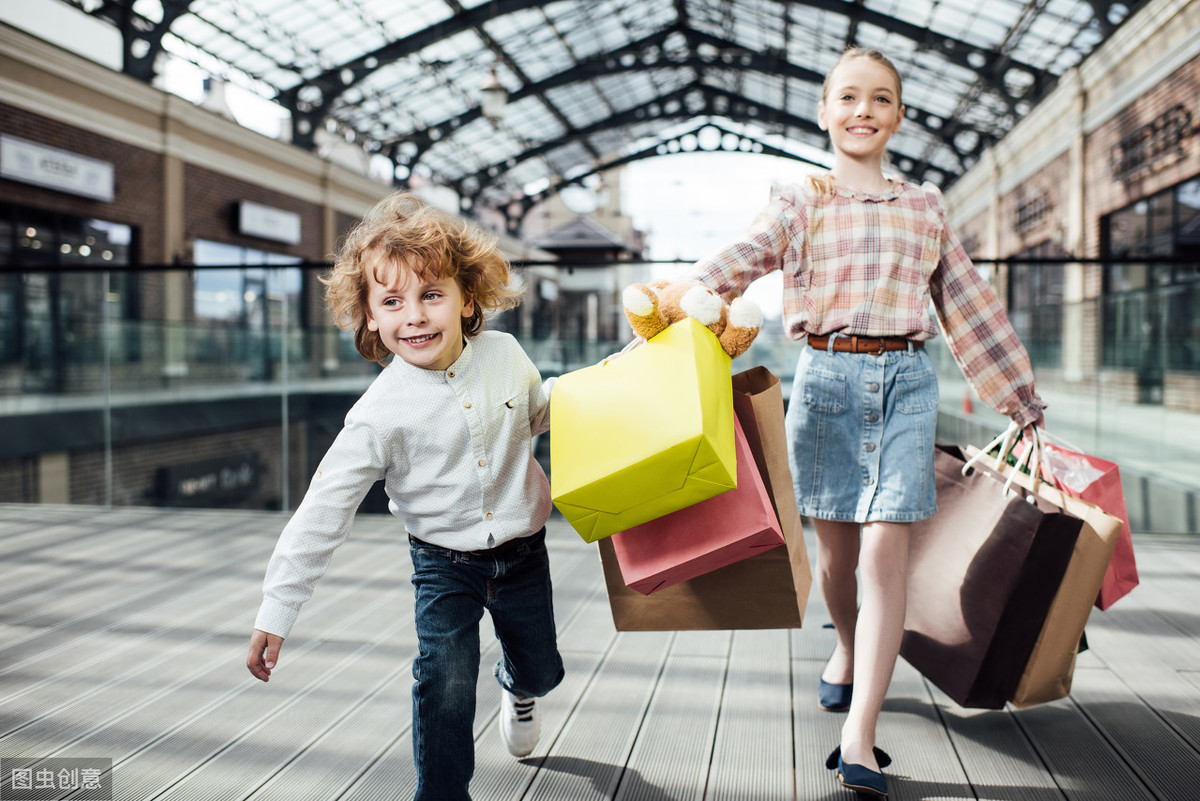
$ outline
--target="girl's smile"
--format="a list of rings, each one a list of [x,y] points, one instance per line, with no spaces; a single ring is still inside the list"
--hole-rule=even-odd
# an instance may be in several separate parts
[[[841,181],[859,185],[879,182],[875,174],[882,162],[889,139],[901,126],[904,107],[900,100],[900,89],[894,76],[886,67],[869,58],[852,58],[838,65],[830,76],[828,89],[818,108],[818,123],[828,131],[835,150],[835,173]]]

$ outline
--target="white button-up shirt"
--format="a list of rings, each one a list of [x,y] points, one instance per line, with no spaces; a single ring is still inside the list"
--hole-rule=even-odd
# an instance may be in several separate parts
[[[374,482],[383,480],[391,512],[403,521],[408,532],[426,542],[457,551],[486,549],[537,532],[545,523],[551,511],[549,484],[530,447],[531,437],[549,429],[549,401],[537,369],[510,334],[486,331],[468,340],[460,357],[445,371],[424,370],[395,357],[348,412],[344,427],[320,462],[304,499],[284,529],[268,565],[264,585],[264,599],[254,627],[286,638],[302,604],[310,597],[336,549],[348,537],[357,507]]]

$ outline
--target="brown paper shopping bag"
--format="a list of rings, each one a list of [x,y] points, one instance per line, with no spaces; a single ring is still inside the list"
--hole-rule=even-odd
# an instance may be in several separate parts
[[[1061,584],[1052,602],[1019,682],[1010,700],[1016,707],[1026,707],[1064,697],[1070,693],[1077,650],[1092,607],[1103,582],[1122,529],[1123,521],[1088,502],[1070,495],[1040,480],[1035,483],[1028,473],[1016,471],[1006,464],[997,467],[990,459],[982,463],[997,472],[1006,482],[1011,476],[1013,483],[1029,491],[1035,491],[1040,501],[1055,507],[1082,521],[1082,526]],[[970,447],[967,454],[973,456],[978,452]]]
[[[812,580],[790,473],[783,422],[783,403],[779,380],[763,367],[756,367],[733,376],[734,407],[770,495],[784,536],[785,545],[658,591],[646,597],[625,585],[609,539],[597,541],[615,628],[622,631],[647,631],[800,628]]]
[[[934,517],[911,524],[908,578],[908,604],[900,655],[962,707],[1001,708],[1013,696],[1070,561],[1081,521],[1042,501],[1031,503],[1006,491],[999,477],[978,469],[962,474],[966,461],[959,449],[939,447],[934,455],[939,509]]]

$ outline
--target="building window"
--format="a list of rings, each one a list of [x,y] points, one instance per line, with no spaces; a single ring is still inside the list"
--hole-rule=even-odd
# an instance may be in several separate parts
[[[1012,323],[1022,342],[1026,347],[1034,364],[1040,368],[1061,367],[1062,345],[1063,294],[1063,263],[1016,263],[1009,267],[1008,294],[1008,312]],[[1059,258],[1067,255],[1057,243],[1049,240],[1016,255],[1023,260],[1042,258]]]
[[[303,338],[293,335],[300,326],[301,298],[303,271],[291,266],[302,261],[295,257],[199,239],[194,246],[193,313],[197,329],[192,340],[192,358],[198,362],[222,364],[241,363],[250,366],[252,378],[268,378],[274,375],[272,365],[278,363],[282,355],[282,342],[289,341],[288,357],[296,361],[304,358]]]
[[[139,281],[129,267],[136,265],[135,228],[119,223],[16,206],[0,204],[0,337],[0,364],[17,365],[21,378],[20,387],[27,391],[62,391],[67,389],[67,366],[99,363],[104,357],[103,342],[109,337],[108,356],[115,361],[137,361],[141,354],[135,327],[140,308]],[[105,319],[113,327],[102,333],[99,327]]]
[[[1103,303],[1103,366],[1136,371],[1140,398],[1147,402],[1161,402],[1163,382],[1166,372],[1200,373],[1200,248],[1200,176],[1108,215],[1101,220],[1102,254],[1109,262],[1106,268]]]

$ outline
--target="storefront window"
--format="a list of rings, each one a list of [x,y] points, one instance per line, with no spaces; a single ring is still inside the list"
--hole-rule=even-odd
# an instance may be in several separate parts
[[[1037,367],[1057,367],[1061,365],[1063,304],[1063,265],[1059,263],[1020,263],[1011,265],[1009,275],[1009,315],[1014,327]],[[1065,255],[1061,247],[1048,240],[1017,255],[1022,259],[1057,258]]]
[[[251,367],[251,378],[266,378],[274,375],[273,366],[282,357],[282,341],[291,341],[289,358],[303,359],[303,341],[289,333],[298,328],[302,282],[302,269],[288,266],[302,262],[295,257],[215,242],[201,240],[196,242],[194,253],[193,311],[197,326],[192,342],[192,358],[199,362],[226,363],[245,363]]]
[[[69,390],[68,365],[93,363],[102,357],[100,324],[107,319],[117,327],[136,317],[140,305],[139,284],[128,269],[134,259],[134,228],[123,224],[0,204],[0,335],[0,363],[16,365],[24,391]],[[114,347],[109,355],[127,361],[140,357],[135,339],[130,347]]]
[[[1160,402],[1166,372],[1200,372],[1200,264],[1200,178],[1195,178],[1102,218],[1103,256],[1123,260],[1108,266],[1105,278],[1103,316],[1104,366],[1134,370],[1138,378],[1139,395],[1143,401]]]

